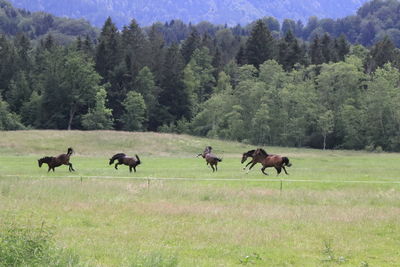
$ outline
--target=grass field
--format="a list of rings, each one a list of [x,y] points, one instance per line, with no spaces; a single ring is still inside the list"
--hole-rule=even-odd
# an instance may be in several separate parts
[[[327,151],[274,147],[267,147],[268,152],[289,156],[293,166],[287,170],[291,174],[276,176],[275,169],[267,169],[269,176],[264,176],[257,166],[247,175],[240,163],[240,154],[255,147],[249,145],[187,136],[150,133],[55,131],[22,131],[18,132],[1,132],[0,145],[0,233],[7,226],[41,227],[43,223],[51,230],[57,247],[71,250],[79,259],[79,264],[86,266],[333,266],[400,266],[400,153],[372,153],[349,151]],[[47,167],[38,168],[37,159],[43,156],[64,153],[70,145],[76,151],[71,160],[77,172],[69,174],[67,166],[58,167],[54,173],[47,173]],[[120,166],[118,171],[108,165],[108,158],[118,152],[140,155],[143,162],[137,169],[138,173],[129,173],[127,166]],[[215,154],[224,157],[217,173],[212,173],[203,160],[195,157],[207,145],[213,146]]]

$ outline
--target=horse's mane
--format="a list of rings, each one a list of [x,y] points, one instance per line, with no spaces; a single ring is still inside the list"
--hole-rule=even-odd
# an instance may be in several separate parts
[[[249,155],[253,155],[256,150],[252,149],[254,150],[250,150],[244,153],[244,154]]]
[[[46,162],[50,161],[55,157],[48,156],[46,156],[40,159],[39,160],[39,161]]]
[[[268,156],[268,154],[264,149],[260,148],[258,150],[263,154],[266,156]]]

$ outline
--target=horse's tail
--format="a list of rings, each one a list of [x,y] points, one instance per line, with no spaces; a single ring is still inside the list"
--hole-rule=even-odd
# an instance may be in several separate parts
[[[289,161],[288,157],[282,157],[283,163],[285,165],[288,167],[291,167],[292,165]]]
[[[141,161],[138,155],[136,154],[135,154],[137,161],[138,166],[140,163],[141,165]]]
[[[73,148],[69,147],[67,151],[67,155],[70,156],[71,156],[74,151]]]
[[[110,157],[109,165],[113,164],[115,160],[116,160],[118,159],[127,156],[123,153],[119,153],[115,154],[111,159]]]

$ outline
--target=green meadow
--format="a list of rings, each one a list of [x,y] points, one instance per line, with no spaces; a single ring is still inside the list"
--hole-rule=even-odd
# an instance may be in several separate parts
[[[353,151],[319,150],[276,147],[265,147],[268,152],[288,156],[293,166],[287,169],[290,175],[276,175],[275,169],[267,168],[268,176],[263,175],[258,164],[248,174],[243,169],[244,165],[240,164],[241,153],[254,149],[252,145],[173,134],[116,132],[112,131],[18,131],[16,132],[0,132],[0,266],[6,255],[11,260],[31,251],[28,247],[22,254],[17,249],[44,231],[49,233],[48,242],[51,265],[58,266],[301,266],[395,266],[400,264],[400,153],[372,153]],[[73,147],[75,152],[70,159],[77,172],[70,173],[67,166],[58,167],[55,172],[47,173],[47,165],[38,168],[37,158],[65,153],[68,147]],[[119,166],[119,171],[108,165],[108,159],[118,151],[131,155],[138,154],[142,161],[135,173],[129,173],[128,166]],[[195,156],[210,144],[215,154],[224,158],[215,174],[206,165],[204,159]],[[35,265],[25,260],[20,265]]]

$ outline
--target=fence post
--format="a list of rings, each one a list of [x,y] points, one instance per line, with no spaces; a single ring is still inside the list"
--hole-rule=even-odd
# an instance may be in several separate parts
[[[150,189],[150,178],[148,178],[147,181],[147,186],[149,192]]]

